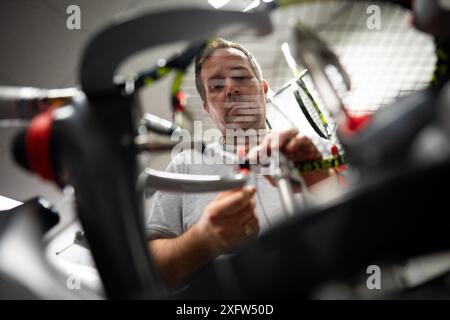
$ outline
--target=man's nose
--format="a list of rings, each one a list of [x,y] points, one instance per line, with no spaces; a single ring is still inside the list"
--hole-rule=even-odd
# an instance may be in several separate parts
[[[229,78],[227,79],[226,80],[226,85],[225,83],[226,91],[226,95],[229,96],[234,95],[239,93],[239,87],[233,79]]]

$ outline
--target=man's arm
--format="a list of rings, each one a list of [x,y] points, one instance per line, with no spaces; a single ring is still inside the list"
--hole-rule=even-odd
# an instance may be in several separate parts
[[[170,239],[157,239],[149,241],[148,246],[153,258],[154,263],[159,271],[164,282],[170,287],[174,287],[183,282],[186,277],[206,264],[214,258],[214,254],[207,241],[203,241],[201,232],[198,229],[197,225],[194,226],[178,237]]]
[[[178,237],[170,239],[157,239],[149,241],[149,249],[155,263],[165,283],[171,287],[175,287],[181,284],[191,275],[222,253],[232,248],[249,237],[248,230],[252,230],[252,235],[256,235],[259,229],[258,222],[255,212],[255,203],[253,197],[256,189],[248,187],[239,189],[220,193],[205,209],[200,219],[188,230]]]

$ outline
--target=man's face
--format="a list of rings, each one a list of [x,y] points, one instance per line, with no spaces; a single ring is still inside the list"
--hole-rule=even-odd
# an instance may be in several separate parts
[[[205,91],[206,100],[204,104],[205,109],[216,124],[221,132],[225,135],[227,129],[265,129],[265,119],[266,101],[264,89],[265,80],[258,80],[257,76],[245,54],[239,50],[234,48],[222,48],[214,51],[212,55],[206,59],[202,67],[201,73],[201,77]]]

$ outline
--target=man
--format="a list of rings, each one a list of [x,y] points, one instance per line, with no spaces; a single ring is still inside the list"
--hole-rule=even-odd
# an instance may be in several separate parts
[[[149,239],[149,248],[163,279],[170,286],[176,286],[181,284],[200,268],[220,255],[229,252],[237,245],[257,235],[259,231],[268,230],[284,216],[277,188],[260,175],[254,179],[258,189],[258,194],[255,200],[256,187],[247,187],[218,193],[194,194],[184,194],[157,192],[147,228]],[[241,145],[247,152],[251,146],[248,135],[243,138],[235,135],[236,130],[253,130],[253,132],[264,132],[265,126],[266,96],[268,88],[266,81],[262,77],[261,69],[250,52],[238,44],[216,38],[196,59],[195,68],[197,89],[203,101],[204,108],[223,135],[223,141],[217,145],[208,147],[205,154],[219,154],[222,159],[229,157],[229,149]],[[303,161],[320,159],[321,155],[309,139],[297,136],[297,132],[292,130],[278,134],[272,134],[265,138],[259,146],[251,150],[250,155],[254,160],[262,150],[267,152],[278,149],[294,161]],[[189,164],[188,158],[193,151],[184,151],[174,158],[166,170],[173,172],[192,174],[228,174],[234,167],[226,162],[220,164]],[[328,173],[321,172],[304,176],[306,183],[310,185],[328,176]]]

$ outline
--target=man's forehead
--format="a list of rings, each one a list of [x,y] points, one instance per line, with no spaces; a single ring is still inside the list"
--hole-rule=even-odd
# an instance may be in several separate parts
[[[217,57],[221,57],[242,58],[246,60],[248,60],[247,56],[240,50],[236,48],[219,48],[215,50],[212,53],[209,58]]]
[[[206,72],[223,71],[223,68],[226,68],[230,70],[247,70],[251,71],[252,69],[250,62],[248,58],[241,50],[234,48],[221,48],[215,50],[212,55],[207,58],[202,68],[202,72]]]

